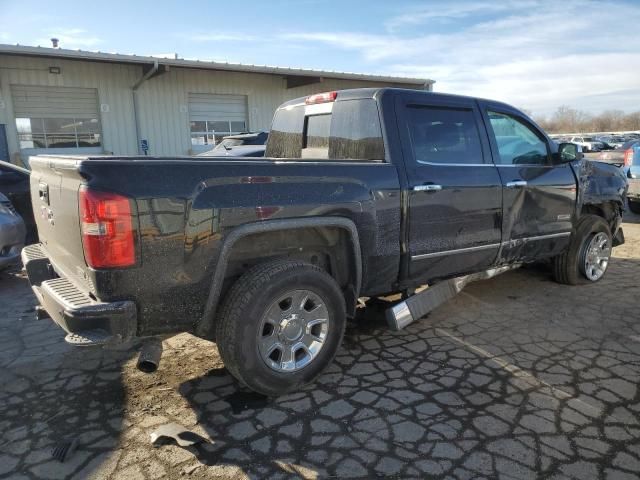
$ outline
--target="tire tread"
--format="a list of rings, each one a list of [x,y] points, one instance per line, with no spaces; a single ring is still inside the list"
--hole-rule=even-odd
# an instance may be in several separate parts
[[[238,344],[231,339],[236,339],[236,327],[240,324],[243,314],[259,292],[277,276],[284,273],[298,271],[302,269],[310,269],[325,277],[327,281],[335,284],[334,280],[326,271],[319,267],[303,261],[282,259],[257,265],[246,271],[231,287],[226,295],[216,323],[216,335],[219,352],[228,371],[244,386],[250,388],[249,383],[244,377],[240,366],[243,356]]]
[[[580,251],[582,247],[585,236],[589,234],[597,224],[603,224],[611,236],[608,225],[602,217],[591,214],[584,214],[578,221],[571,238],[569,246],[563,253],[553,258],[552,265],[553,276],[555,281],[562,284],[572,285],[576,285],[583,282],[579,264],[580,260]]]

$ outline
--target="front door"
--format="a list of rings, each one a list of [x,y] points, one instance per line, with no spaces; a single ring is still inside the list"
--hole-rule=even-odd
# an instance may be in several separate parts
[[[493,158],[503,182],[503,238],[502,261],[529,260],[558,253],[568,244],[572,227],[577,195],[575,175],[570,165],[554,163],[549,143],[545,135],[517,111],[486,102],[483,108],[493,152]]]
[[[415,281],[427,281],[483,270],[492,264],[497,256],[501,241],[502,187],[498,171],[491,161],[488,144],[476,102],[472,99],[441,96],[427,97],[422,95],[400,97],[396,105],[399,120],[401,140],[408,179],[408,221],[409,277]]]

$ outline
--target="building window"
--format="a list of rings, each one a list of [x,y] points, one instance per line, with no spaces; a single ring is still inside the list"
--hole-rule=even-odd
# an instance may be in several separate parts
[[[98,118],[16,118],[18,137],[21,149],[48,149],[100,147],[102,144],[100,123]]]
[[[230,135],[242,133],[246,131],[246,125],[245,121],[199,121],[190,121],[191,141],[192,146],[214,146],[221,141],[223,137]]]

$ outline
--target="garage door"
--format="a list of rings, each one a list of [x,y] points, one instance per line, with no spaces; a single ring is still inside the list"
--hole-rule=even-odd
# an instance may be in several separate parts
[[[247,95],[197,94],[191,93],[189,97],[189,106],[190,126],[192,149],[197,152],[209,150],[225,136],[232,134],[246,132],[248,127],[247,110]]]
[[[11,90],[17,129],[21,149],[31,150],[36,149],[82,149],[101,150],[101,130],[98,109],[97,89],[39,86],[12,85]]]

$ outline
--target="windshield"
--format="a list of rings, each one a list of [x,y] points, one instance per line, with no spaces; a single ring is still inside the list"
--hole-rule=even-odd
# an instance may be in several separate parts
[[[258,135],[253,135],[237,138],[239,137],[227,137],[217,144],[215,148],[216,150],[223,149],[227,149],[238,146],[247,145],[265,145],[265,140],[266,134],[260,134]]]
[[[219,150],[226,149],[243,144],[243,141],[239,139],[224,139],[216,145],[214,149],[215,150]]]

